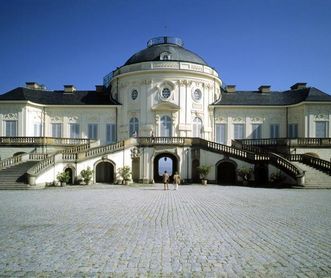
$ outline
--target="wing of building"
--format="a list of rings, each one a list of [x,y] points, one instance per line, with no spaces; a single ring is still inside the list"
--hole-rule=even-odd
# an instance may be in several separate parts
[[[237,183],[238,179],[234,172],[228,178],[224,173],[227,168],[237,171],[242,166],[254,168],[257,174],[259,167],[267,170],[265,183],[275,171],[258,160],[254,161],[246,157],[252,153],[258,153],[260,148],[267,149],[262,145],[277,145],[279,149],[272,149],[272,153],[291,154],[295,149],[296,155],[304,144],[305,146],[301,154],[313,153],[318,155],[318,159],[330,161],[331,153],[327,150],[331,118],[331,96],[313,87],[309,87],[304,83],[297,83],[285,91],[273,91],[269,85],[262,85],[254,91],[237,91],[234,85],[224,85],[219,73],[202,58],[184,47],[181,39],[170,37],[161,37],[149,40],[146,48],[134,54],[120,67],[103,77],[103,85],[98,85],[95,90],[87,91],[78,90],[72,85],[65,85],[63,90],[50,91],[35,82],[27,82],[26,86],[13,89],[0,95],[0,118],[1,156],[2,160],[7,159],[18,153],[53,153],[61,147],[55,148],[54,138],[60,139],[64,148],[64,139],[91,140],[100,148],[124,142],[121,150],[99,151],[103,154],[90,164],[84,161],[97,172],[97,164],[112,172],[108,178],[103,174],[95,174],[94,181],[115,182],[117,169],[127,163],[134,171],[132,179],[142,182],[158,181],[165,166],[160,164],[164,158],[171,160],[170,172],[179,171],[187,181],[197,181],[199,177],[197,171],[199,165],[208,164],[214,169],[209,173],[211,181],[219,183],[226,182]],[[72,169],[72,183],[79,174],[78,168],[64,161],[59,167]],[[284,144],[294,144],[294,139],[304,140],[302,144],[284,151]],[[27,144],[15,147],[26,149],[18,151],[13,147],[11,153],[8,146],[18,144],[19,139]],[[247,152],[243,157],[235,153],[235,149]],[[37,143],[36,138],[40,140],[38,144],[29,144],[29,140]],[[119,151],[128,153],[120,158]],[[111,163],[111,168],[107,168],[107,163]],[[50,142],[46,151],[47,140]],[[42,183],[47,183],[41,177]],[[312,146],[309,142],[315,142]],[[319,148],[325,151],[319,152]]]

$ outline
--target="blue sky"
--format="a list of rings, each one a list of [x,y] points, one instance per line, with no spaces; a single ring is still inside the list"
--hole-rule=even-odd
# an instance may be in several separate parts
[[[27,81],[34,81],[46,85],[49,90],[61,90],[64,84],[73,84],[79,89],[94,89],[94,85],[101,84],[103,76],[125,63],[128,58],[136,52],[146,47],[147,41],[151,38],[165,35],[182,37],[186,48],[198,54],[216,69],[225,84],[235,84],[239,90],[254,90],[261,85],[270,85],[275,90],[285,90],[297,82],[305,82],[326,92],[331,94],[331,0],[325,0],[191,0],[150,0],[146,1],[116,0],[0,0],[0,94],[22,85]]]

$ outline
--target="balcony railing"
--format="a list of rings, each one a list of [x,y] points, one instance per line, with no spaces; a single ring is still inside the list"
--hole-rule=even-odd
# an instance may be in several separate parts
[[[90,143],[90,139],[72,138],[66,138],[46,137],[0,137],[0,144],[5,145],[42,145],[57,145],[61,146],[68,145],[80,145]]]
[[[273,139],[269,138],[264,138],[266,139],[247,139],[235,140],[232,142],[239,142],[244,145],[249,146],[278,146],[299,147],[314,147],[318,146],[325,147],[330,147],[331,145],[331,138],[277,138]]]

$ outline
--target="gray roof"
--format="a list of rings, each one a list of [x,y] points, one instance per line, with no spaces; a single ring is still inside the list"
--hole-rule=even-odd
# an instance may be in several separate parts
[[[186,49],[178,45],[174,44],[157,44],[146,48],[136,53],[128,59],[124,66],[137,63],[151,61],[160,61],[160,53],[167,52],[171,53],[171,61],[182,61],[195,63],[205,65],[207,65],[206,61],[205,61],[198,55],[189,50]]]
[[[331,96],[313,87],[304,88],[295,90],[291,90],[279,92],[277,91],[272,91],[268,93],[261,93],[258,91],[239,91],[228,93],[222,89],[221,98],[214,103],[214,105],[248,105],[246,106],[255,105],[273,106],[282,105],[290,105],[295,104],[306,101],[317,102],[331,102]]]
[[[48,105],[117,105],[119,104],[116,100],[110,99],[109,94],[101,92],[93,91],[76,91],[69,93],[62,91],[50,91],[30,89],[22,87],[18,87],[0,96],[0,101],[30,101],[36,103]]]

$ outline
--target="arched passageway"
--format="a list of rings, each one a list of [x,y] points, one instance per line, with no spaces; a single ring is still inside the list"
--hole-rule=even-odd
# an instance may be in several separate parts
[[[98,163],[96,166],[96,182],[99,183],[114,183],[114,166],[111,162],[107,161],[105,161]]]
[[[236,170],[237,166],[236,163],[230,160],[226,160],[228,161],[221,161],[217,166],[217,183],[220,184],[232,185],[236,184],[237,179]]]
[[[163,154],[158,154],[154,159],[154,181],[158,183],[162,183],[162,176],[165,170],[171,176],[173,176],[176,171],[178,171],[178,161],[176,156],[172,154],[168,153],[161,153]]]
[[[256,185],[264,185],[264,186],[268,184],[268,166],[265,164],[256,164],[254,168],[254,173],[255,181]]]
[[[200,178],[199,173],[197,169],[197,168],[200,164],[199,160],[198,159],[194,159],[192,162],[192,182],[196,183],[200,182],[201,179]]]
[[[74,178],[73,171],[72,169],[68,167],[68,168],[65,169],[65,172],[68,173],[69,177],[68,185],[69,184],[74,184]]]

